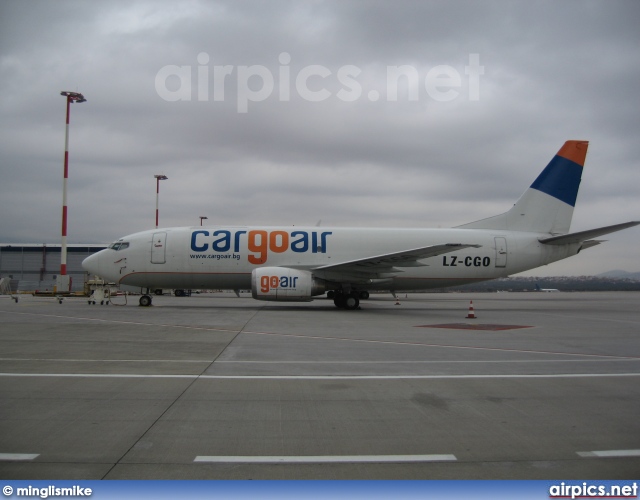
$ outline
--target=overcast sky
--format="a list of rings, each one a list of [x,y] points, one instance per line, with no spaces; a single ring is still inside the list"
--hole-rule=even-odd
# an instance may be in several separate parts
[[[640,1],[463,2],[371,1],[0,1],[0,243],[60,243],[66,98],[59,91],[81,91],[89,101],[71,106],[69,195],[69,243],[108,243],[124,235],[155,227],[155,173],[169,176],[160,187],[160,226],[198,225],[202,215],[212,224],[304,225],[399,227],[450,227],[504,212],[513,204],[568,138],[591,141],[571,231],[640,219],[640,29]],[[538,276],[595,274],[612,269],[640,271],[640,229],[634,228],[605,237],[610,241],[573,258],[529,273]]]

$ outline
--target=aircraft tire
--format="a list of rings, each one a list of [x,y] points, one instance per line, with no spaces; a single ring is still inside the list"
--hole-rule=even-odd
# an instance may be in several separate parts
[[[361,291],[359,295],[360,300],[361,299],[365,299],[365,300],[369,298],[369,292],[367,291]]]
[[[336,294],[334,297],[334,303],[336,307],[341,308],[345,308],[346,306],[346,298],[344,295],[340,294]]]
[[[344,308],[348,310],[354,310],[358,308],[359,304],[359,299],[356,294],[352,294],[345,297],[344,298]]]
[[[139,305],[143,307],[146,307],[151,306],[152,302],[152,298],[148,295],[144,295],[140,297],[139,301]]]

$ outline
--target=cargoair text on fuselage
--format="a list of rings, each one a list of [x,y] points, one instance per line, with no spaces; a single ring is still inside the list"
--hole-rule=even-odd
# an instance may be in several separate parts
[[[546,167],[510,210],[502,214],[454,228],[436,229],[285,227],[241,227],[229,226],[168,228],[145,231],[121,238],[107,248],[85,259],[82,266],[89,272],[116,283],[149,289],[251,289],[254,299],[270,301],[308,301],[327,292],[341,308],[356,309],[370,291],[412,291],[458,285],[503,277],[551,263],[574,255],[601,242],[593,238],[639,224],[635,221],[574,233],[569,231],[588,146],[587,141],[567,141]],[[140,305],[151,305],[151,296],[142,295]]]

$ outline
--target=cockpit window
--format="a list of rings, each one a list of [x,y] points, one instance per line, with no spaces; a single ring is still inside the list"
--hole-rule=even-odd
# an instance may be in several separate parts
[[[112,249],[117,251],[125,249],[129,247],[129,242],[127,242],[117,241],[108,246],[109,249]]]

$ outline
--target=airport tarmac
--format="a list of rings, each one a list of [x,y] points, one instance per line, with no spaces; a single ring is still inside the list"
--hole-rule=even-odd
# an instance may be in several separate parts
[[[21,296],[19,302],[0,296],[0,478],[10,479],[639,479],[640,467],[640,293],[554,293],[444,294],[400,294],[400,305],[389,295],[373,295],[356,311],[338,310],[329,299],[297,304],[266,303],[228,293],[154,297],[153,307],[137,307],[138,297],[128,297],[128,305],[88,305],[86,299],[66,298],[61,305],[53,298]],[[471,299],[476,319],[467,318]],[[124,304],[125,297],[116,297],[114,303]]]

